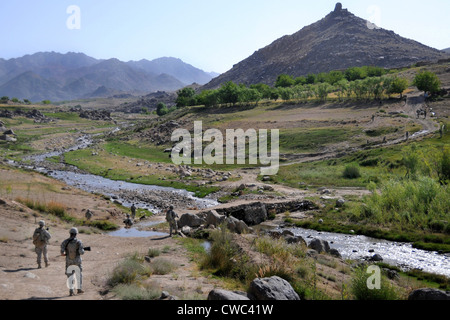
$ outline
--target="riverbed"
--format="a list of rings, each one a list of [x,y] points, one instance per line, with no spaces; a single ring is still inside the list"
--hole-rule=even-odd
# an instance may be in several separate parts
[[[162,211],[163,207],[158,205],[158,199],[172,202],[177,202],[201,209],[214,207],[219,204],[216,200],[196,198],[193,193],[183,190],[111,180],[103,177],[78,172],[74,170],[52,170],[44,166],[47,158],[60,155],[69,151],[86,148],[92,144],[90,137],[86,136],[79,139],[78,144],[67,150],[62,150],[26,158],[34,164],[28,167],[44,173],[69,185],[85,191],[105,195],[127,207],[131,207],[133,203],[138,207],[157,213]],[[414,249],[410,243],[404,243],[375,239],[363,236],[337,234],[296,228],[292,228],[291,231],[296,235],[302,236],[308,243],[313,237],[328,241],[331,247],[337,249],[344,259],[360,260],[377,254],[381,255],[386,263],[406,269],[419,269],[427,272],[444,275],[450,278],[450,259],[449,255],[417,249]],[[143,237],[168,236],[167,234],[151,231],[146,231],[145,227],[149,227],[143,223],[139,223],[130,229],[122,229],[109,234],[113,237]],[[151,194],[157,197],[152,201],[145,201]]]

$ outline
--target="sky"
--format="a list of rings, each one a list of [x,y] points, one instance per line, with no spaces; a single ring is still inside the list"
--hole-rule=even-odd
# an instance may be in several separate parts
[[[81,52],[98,59],[116,58],[123,61],[147,59],[151,60],[162,57],[175,57],[205,71],[223,73],[238,63],[282,36],[292,34],[324,17],[333,10],[337,1],[320,0],[225,0],[132,0],[122,1],[98,0],[0,0],[1,25],[0,30],[1,47],[0,58],[9,59],[39,52]],[[407,1],[401,0],[343,0],[342,5],[355,15],[375,23],[380,27],[391,30],[404,37],[409,38],[438,49],[450,48],[450,0]]]

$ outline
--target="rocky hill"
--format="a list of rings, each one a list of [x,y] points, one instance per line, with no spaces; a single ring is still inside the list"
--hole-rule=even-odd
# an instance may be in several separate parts
[[[42,52],[15,59],[5,60],[0,58],[0,96],[14,97],[34,101],[50,100],[56,101],[95,97],[107,97],[112,94],[121,94],[126,93],[145,94],[158,91],[174,91],[195,82],[205,84],[213,78],[210,74],[203,71],[174,58],[163,58],[152,61],[144,60],[137,62],[123,62],[117,59],[98,60],[81,53],[71,53],[63,54],[52,52]]]
[[[420,61],[432,61],[449,58],[450,55],[436,49],[431,48],[409,39],[404,38],[391,31],[379,28],[369,22],[354,15],[338,3],[333,11],[321,20],[300,30],[295,34],[282,37],[266,47],[257,51],[250,57],[237,64],[229,71],[214,79],[203,88],[207,89],[216,88],[228,81],[247,84],[262,83],[273,85],[278,75],[285,73],[295,77],[302,76],[312,73],[328,72],[334,70],[345,69],[350,67],[370,65],[389,68],[394,68],[408,66]]]

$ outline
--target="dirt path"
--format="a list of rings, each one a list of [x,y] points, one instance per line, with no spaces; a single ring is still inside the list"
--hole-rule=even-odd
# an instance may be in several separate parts
[[[93,234],[81,233],[78,238],[83,241],[84,245],[92,247],[92,252],[86,252],[83,258],[83,288],[86,294],[69,297],[69,290],[66,284],[65,267],[65,258],[59,255],[61,242],[68,237],[69,225],[54,220],[46,219],[52,238],[49,245],[49,261],[51,265],[47,268],[37,269],[36,256],[32,242],[31,237],[36,226],[35,219],[32,215],[32,211],[12,201],[7,200],[6,204],[0,205],[0,300],[93,300],[116,299],[114,292],[103,295],[107,280],[115,266],[127,256],[136,252],[145,256],[150,247],[162,251],[160,258],[165,259],[175,264],[175,270],[169,274],[165,275],[151,276],[150,280],[156,288],[165,291],[182,299],[191,299],[195,298],[206,299],[208,293],[213,289],[216,284],[214,280],[207,279],[199,275],[196,264],[191,259],[186,249],[180,245],[177,239],[165,237],[141,238],[121,238],[113,237],[103,234]]]

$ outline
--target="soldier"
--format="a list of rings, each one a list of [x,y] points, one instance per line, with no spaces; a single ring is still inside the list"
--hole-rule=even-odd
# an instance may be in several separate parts
[[[178,215],[174,212],[174,208],[175,207],[171,206],[170,207],[166,214],[166,221],[169,223],[170,227],[170,235],[172,238],[172,234],[173,230],[175,230],[175,234],[178,234],[178,228],[176,218],[178,218]]]
[[[49,266],[48,259],[48,252],[47,245],[48,247],[48,242],[51,238],[51,237],[50,233],[46,230],[44,229],[45,225],[45,221],[40,221],[39,224],[39,228],[35,229],[33,236],[33,243],[35,246],[35,251],[37,255],[37,259],[38,269],[42,268],[41,267],[41,262],[42,256],[43,254],[44,258],[45,266],[47,267]]]
[[[125,225],[125,229],[126,228],[128,229],[132,227],[133,223],[132,219],[131,219],[129,214],[126,215],[126,217],[128,218],[123,221]]]
[[[135,204],[132,204],[131,209],[132,216],[131,214],[131,216],[133,220],[135,219],[136,215],[136,208]]]
[[[83,294],[84,292],[82,289],[82,260],[81,255],[83,255],[85,251],[82,242],[77,238],[78,232],[77,228],[72,228],[70,231],[70,238],[66,239],[61,245],[61,255],[66,257],[66,274],[68,277],[72,276],[73,272],[68,272],[70,266],[74,266],[78,268],[79,274],[79,278],[77,278],[78,285],[77,292],[79,294]],[[69,289],[70,296],[74,296],[74,289]]]
[[[85,214],[86,219],[89,220],[93,217],[93,213],[92,212],[90,209],[88,209]]]

